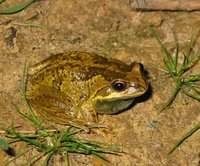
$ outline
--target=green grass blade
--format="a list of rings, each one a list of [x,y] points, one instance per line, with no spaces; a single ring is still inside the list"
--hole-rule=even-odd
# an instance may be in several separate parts
[[[7,135],[6,136],[11,138],[16,138],[16,136],[14,134],[13,128],[14,128],[12,125],[11,129],[12,128],[11,130],[10,127],[6,127],[8,128],[4,127],[6,126],[0,125],[0,128],[6,132],[7,132]],[[14,137],[12,136],[14,135]],[[10,136],[11,136],[12,137],[10,137]]]
[[[184,72],[188,70],[188,65],[187,67],[188,63],[188,57],[184,52],[183,55],[183,61],[179,71],[178,72],[179,76],[181,76]]]
[[[46,150],[52,147],[49,147],[51,146],[45,145],[46,144],[40,142],[40,141],[33,140],[32,138],[28,138],[23,136],[19,134],[14,131],[14,133],[17,137],[26,142],[30,144],[40,148]]]
[[[173,60],[174,62],[175,70],[177,71],[178,60],[179,48],[178,39],[176,33],[172,30],[174,38],[175,52],[175,59]]]
[[[188,78],[186,82],[195,82],[200,81],[200,75],[190,75],[189,80]],[[200,84],[199,83],[199,85],[200,85]]]
[[[8,140],[9,145],[10,144],[14,143],[19,142],[22,140],[18,138],[13,138],[17,136],[11,137],[8,135],[6,136],[13,139],[12,140]]]
[[[23,102],[24,105],[28,108],[29,112],[33,118],[34,116],[35,118],[35,115],[31,108],[31,107],[28,102],[26,96],[26,87],[27,89],[26,85],[28,78],[27,74],[28,76],[28,68],[26,64],[26,61],[25,63],[23,73],[21,87],[21,98]]]
[[[187,65],[189,69],[190,68],[193,66],[199,61],[200,57],[200,48],[198,48],[198,49],[193,55],[190,59],[189,57],[189,61]]]
[[[32,118],[30,116],[26,114],[22,111],[20,109],[14,102],[13,105],[14,106],[16,111],[31,121],[32,121]]]
[[[19,12],[23,10],[33,3],[34,2],[37,0],[31,0],[27,2],[26,2],[14,7],[12,7],[8,9],[0,10],[0,14],[11,14]]]
[[[69,155],[69,153],[67,151],[62,153],[64,157],[64,159],[67,164],[67,166],[70,166]]]
[[[0,0],[0,4],[5,1],[6,0]]]
[[[0,10],[0,14],[13,14],[19,12],[23,10],[33,3],[34,2],[37,0],[30,0],[30,1],[23,3],[17,6],[2,10]]]
[[[170,154],[179,146],[188,138],[194,133],[198,130],[200,129],[200,123],[199,123],[187,133],[170,149],[172,150],[169,150],[168,155]]]
[[[79,150],[85,149],[86,151],[83,153],[90,153],[91,149],[93,151],[104,152],[104,153],[106,152],[114,154],[116,154],[120,152],[122,152],[122,150],[119,150],[120,148],[116,146],[112,145],[103,144],[103,143],[90,141],[86,140],[79,139],[71,137],[69,137],[67,138],[59,140],[61,141],[61,143],[60,147],[67,147]]]
[[[41,152],[37,154],[32,157],[31,159],[27,160],[27,162],[23,165],[31,166],[40,159],[46,155],[46,152]]]
[[[94,151],[91,153],[91,154],[96,157],[110,163],[110,162],[107,157],[106,158],[103,154],[102,156],[101,154]]]
[[[169,107],[170,107],[171,103],[172,104],[180,90],[181,90],[181,83],[182,85],[181,80],[180,80],[178,81],[177,82],[176,87],[174,92],[170,98],[164,105],[160,110],[159,112],[161,113],[162,111]]]
[[[192,98],[198,101],[200,101],[200,97],[198,97],[198,96],[191,93],[187,92],[186,91],[182,89],[183,93]]]
[[[166,59],[166,61],[168,65],[168,67],[169,65],[171,70],[174,74],[176,72],[175,67],[175,62],[173,62],[172,56],[165,46],[163,45],[161,45],[161,47],[166,56],[167,61]]]
[[[171,64],[169,63],[168,62],[165,57],[163,61],[165,65],[165,66],[167,69],[167,70],[171,76],[177,75],[173,72],[173,68]]]
[[[191,86],[195,87],[196,89],[200,90],[200,83],[192,82],[191,81]]]
[[[28,72],[28,68],[26,64],[26,63],[25,61],[25,65],[24,67],[22,80],[21,87],[21,98],[23,102],[23,103],[26,107],[28,111],[31,114],[28,117],[28,119],[32,121],[42,132],[44,128],[43,127],[38,118],[35,114],[30,105],[26,97],[26,90],[27,86],[26,88],[27,78]]]
[[[172,73],[176,73],[177,59],[176,61],[177,57],[174,61],[171,54],[165,46],[161,41],[159,37],[155,31],[152,27],[148,26],[152,34],[160,45],[162,49],[166,56],[166,59],[164,60],[165,62],[165,64],[168,70],[171,71],[170,74]],[[179,47],[176,47],[177,55],[178,57],[178,53]],[[176,42],[175,40],[175,45],[178,45],[177,40]],[[176,40],[176,38],[174,39]]]
[[[185,87],[182,87],[181,89],[183,93],[192,98],[196,100],[200,101],[200,91],[199,87],[200,89],[200,84],[194,84],[195,81],[199,81],[200,77],[199,79],[199,76],[195,77],[193,77],[189,78],[185,83],[184,81],[184,86],[188,87],[192,92],[192,93],[188,91],[185,90]]]
[[[193,47],[197,38],[199,35],[198,33],[200,32],[194,32],[193,30],[193,32],[190,39],[189,40],[187,50],[186,56],[187,54],[189,58],[193,50]]]
[[[54,155],[55,152],[53,151],[49,152],[51,153],[47,153],[47,155],[42,165],[43,166],[48,166],[48,163],[53,155]]]
[[[199,61],[200,57],[200,48],[198,48],[198,50],[191,56],[188,54],[183,53],[184,58],[180,69],[179,71],[179,75],[183,74],[185,72],[191,68]]]
[[[37,23],[33,22],[29,22],[27,23],[12,23],[15,25],[23,26],[30,27],[34,27],[46,30],[50,28],[48,26]]]
[[[186,86],[195,92],[199,95],[200,95],[200,91],[194,86],[190,83],[189,82],[184,84],[186,85]],[[183,87],[182,89],[184,90]]]
[[[64,141],[66,137],[67,140],[70,136],[80,133],[82,130],[83,132],[83,129],[79,129],[75,131],[68,131],[70,130],[64,131],[62,132],[61,137],[61,142],[63,140]]]
[[[0,138],[0,148],[6,151],[7,149],[8,151],[9,147],[8,141],[4,140],[5,139]]]

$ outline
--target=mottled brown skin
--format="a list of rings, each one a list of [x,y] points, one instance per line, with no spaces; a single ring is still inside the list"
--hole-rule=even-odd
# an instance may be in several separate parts
[[[97,120],[95,118],[97,113],[102,114],[115,114],[125,109],[133,103],[135,97],[142,95],[147,91],[148,85],[143,76],[140,69],[140,64],[134,62],[129,65],[117,60],[109,59],[100,56],[93,53],[81,52],[75,51],[73,52],[68,52],[50,56],[49,58],[35,65],[29,69],[30,76],[29,79],[29,89],[27,93],[28,100],[35,111],[42,115],[47,119],[55,123],[73,125],[79,127],[93,123]],[[113,85],[116,80],[125,83],[125,88],[119,91],[113,88]]]

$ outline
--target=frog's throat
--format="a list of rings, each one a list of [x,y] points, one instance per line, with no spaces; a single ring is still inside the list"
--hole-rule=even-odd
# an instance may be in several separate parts
[[[130,106],[131,106],[134,100],[134,98],[130,98],[132,99],[121,100],[117,101],[118,100],[114,101],[104,101],[98,100],[94,102],[93,101],[93,106],[96,112],[100,114],[116,114],[126,109]]]

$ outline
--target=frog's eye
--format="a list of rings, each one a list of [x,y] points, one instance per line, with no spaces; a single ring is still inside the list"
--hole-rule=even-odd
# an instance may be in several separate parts
[[[126,89],[126,82],[125,82],[121,80],[115,80],[112,84],[112,88],[116,91],[122,91]]]

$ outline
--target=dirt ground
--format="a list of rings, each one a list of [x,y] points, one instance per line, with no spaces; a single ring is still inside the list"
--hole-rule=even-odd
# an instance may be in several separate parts
[[[146,94],[145,100],[138,102],[134,107],[129,110],[117,115],[106,116],[105,124],[112,129],[108,135],[109,140],[104,141],[114,143],[122,146],[125,153],[120,156],[107,155],[112,163],[106,164],[90,156],[73,155],[70,159],[72,166],[101,166],[105,165],[122,166],[200,166],[200,132],[198,131],[188,139],[171,155],[167,155],[168,151],[175,142],[195,125],[200,121],[200,103],[181,94],[178,95],[171,109],[166,110],[162,113],[158,115],[158,110],[170,96],[174,89],[173,81],[165,75],[163,61],[164,54],[146,26],[146,24],[152,25],[169,48],[173,48],[173,35],[171,29],[175,31],[178,37],[181,51],[186,47],[187,43],[193,32],[200,30],[200,12],[136,12],[131,9],[128,0],[109,1],[103,0],[84,0],[80,1],[74,0],[46,0],[36,2],[25,10],[19,13],[11,15],[0,15],[0,122],[9,126],[13,123],[20,126],[25,130],[33,129],[30,123],[20,116],[12,106],[11,101],[20,102],[20,86],[25,59],[30,64],[34,64],[53,54],[74,50],[93,52],[106,57],[112,58],[116,58],[128,63],[134,61],[141,62],[148,72],[149,81],[152,91]],[[20,2],[25,2],[22,0],[17,1],[11,0],[0,5],[1,9],[6,8]],[[26,26],[30,23],[37,23],[48,27],[49,29]],[[194,74],[200,74],[200,62],[190,71]],[[0,151],[1,165],[9,158],[4,152]],[[16,153],[26,145],[14,145]],[[22,165],[23,162],[18,161],[10,165]],[[56,165],[64,165],[61,161],[53,164]],[[20,159],[24,162],[30,155]],[[93,138],[93,134],[87,137]],[[198,37],[197,44],[200,42]]]

